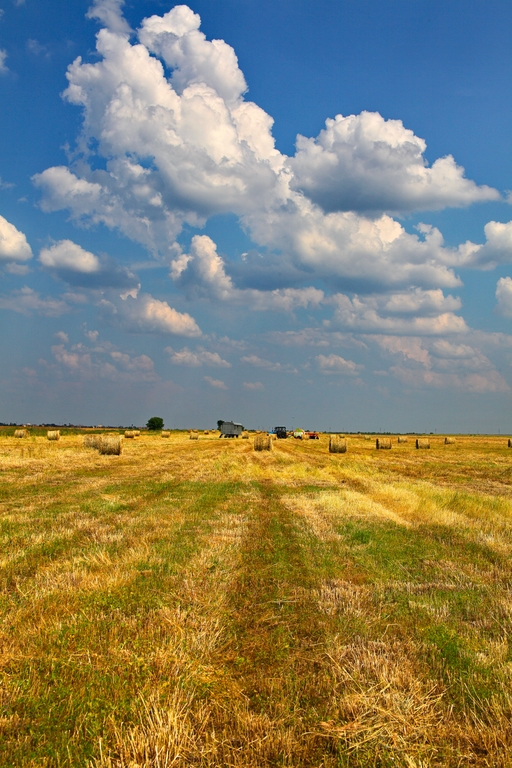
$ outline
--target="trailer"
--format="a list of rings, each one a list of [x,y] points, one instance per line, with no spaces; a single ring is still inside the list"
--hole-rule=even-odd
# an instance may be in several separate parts
[[[220,433],[219,437],[232,438],[238,438],[242,434],[244,425],[230,421],[224,421],[220,426]]]

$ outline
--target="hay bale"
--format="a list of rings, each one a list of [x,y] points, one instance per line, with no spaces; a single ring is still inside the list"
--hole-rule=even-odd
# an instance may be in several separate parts
[[[84,436],[83,441],[83,447],[88,448],[98,449],[102,439],[102,435],[93,435],[89,434]]]
[[[377,438],[376,441],[376,448],[377,450],[382,449],[391,449],[392,445],[391,440],[390,438]]]
[[[254,441],[254,451],[272,451],[273,447],[273,442],[271,438],[268,434],[256,434]]]
[[[416,449],[430,449],[430,440],[427,438],[417,438],[416,441]]]
[[[111,436],[101,437],[98,448],[99,453],[102,455],[120,455],[122,450],[122,446],[121,437],[117,435],[118,436]]]
[[[195,432],[190,432],[189,437],[192,440],[198,440],[198,434]]]
[[[16,429],[14,433],[14,437],[17,438],[28,438],[29,436],[29,431],[26,429]]]
[[[248,432],[244,431],[241,436],[242,439],[249,439],[249,435]]]
[[[162,431],[161,436],[163,438],[169,438],[170,436],[170,432],[168,431]]]
[[[366,441],[370,441],[372,439],[371,436],[367,435],[364,435],[364,440]]]
[[[508,440],[508,447],[511,448],[512,448],[512,440],[510,437]]]
[[[402,443],[406,443],[408,442],[408,438],[404,436],[398,436],[397,441],[399,444]]]
[[[51,431],[47,431],[47,439],[50,441],[56,441],[60,440],[60,431],[58,430],[49,430]]]
[[[204,430],[203,434],[205,435],[209,435],[209,430]]]
[[[140,430],[134,430],[134,437],[140,437]]]
[[[346,438],[342,437],[338,435],[330,435],[329,440],[329,453],[346,453],[347,449],[347,443]]]
[[[136,435],[136,432],[132,430],[125,430],[124,435],[125,438],[130,439],[134,439]]]
[[[448,445],[449,444],[455,444],[456,441],[454,437],[445,437],[444,442],[444,444]]]

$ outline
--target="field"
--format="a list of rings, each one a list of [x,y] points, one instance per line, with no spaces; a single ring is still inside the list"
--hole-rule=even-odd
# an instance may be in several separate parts
[[[316,441],[279,440],[272,452],[254,453],[251,440],[219,440],[214,434],[191,441],[183,432],[124,441],[122,456],[104,456],[82,446],[82,436],[70,433],[52,444],[41,436],[18,439],[0,434],[0,766],[120,768],[312,766],[323,768],[366,766],[420,768],[431,766],[512,766],[512,451],[503,437],[465,437],[448,446],[432,435],[430,450],[415,450],[413,441],[376,452],[374,440],[349,436],[347,454],[328,454],[328,436]]]

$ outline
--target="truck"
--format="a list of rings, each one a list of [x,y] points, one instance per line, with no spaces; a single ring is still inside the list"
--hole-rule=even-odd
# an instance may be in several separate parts
[[[232,438],[238,438],[242,434],[243,430],[243,425],[232,421],[224,421],[219,424],[220,433],[219,437]]]
[[[273,431],[276,436],[277,439],[286,439],[288,435],[286,428],[287,427],[281,426],[276,426]]]

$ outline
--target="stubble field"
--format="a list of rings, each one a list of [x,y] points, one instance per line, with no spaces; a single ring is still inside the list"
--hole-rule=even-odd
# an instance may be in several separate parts
[[[316,441],[277,440],[273,452],[254,453],[251,440],[220,440],[212,434],[191,442],[183,432],[124,441],[122,456],[104,456],[83,447],[81,435],[68,435],[51,444],[43,437],[0,437],[0,766],[120,768],[311,766],[326,768],[357,766],[490,766],[512,766],[512,452],[505,438],[466,437],[449,446],[432,436],[430,451],[416,451],[412,439],[387,451],[375,451],[375,442],[349,436],[347,454],[329,454],[327,435]]]

